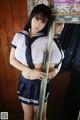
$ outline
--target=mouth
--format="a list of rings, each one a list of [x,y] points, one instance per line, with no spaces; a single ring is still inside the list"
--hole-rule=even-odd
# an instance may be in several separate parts
[[[38,33],[39,29],[40,28],[35,28],[35,32],[36,30]]]
[[[61,30],[57,33],[61,33],[62,31]]]
[[[35,30],[38,30],[40,28],[36,27]]]

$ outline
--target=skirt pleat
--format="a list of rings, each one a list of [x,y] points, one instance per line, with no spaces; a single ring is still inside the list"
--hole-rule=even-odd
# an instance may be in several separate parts
[[[37,79],[35,80],[30,80],[23,77],[25,76],[21,75],[20,74],[19,80],[18,91],[17,91],[19,98],[20,101],[27,104],[33,104],[38,105],[39,103],[39,97],[40,89],[41,81]],[[47,85],[47,87],[45,98],[45,102],[48,98],[49,92],[49,87]]]

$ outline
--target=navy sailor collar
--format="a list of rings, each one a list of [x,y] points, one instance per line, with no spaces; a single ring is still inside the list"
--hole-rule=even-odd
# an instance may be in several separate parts
[[[45,36],[47,35],[43,32],[39,32],[37,33],[32,37],[34,37]],[[21,32],[29,36],[29,33],[27,31],[23,30]]]

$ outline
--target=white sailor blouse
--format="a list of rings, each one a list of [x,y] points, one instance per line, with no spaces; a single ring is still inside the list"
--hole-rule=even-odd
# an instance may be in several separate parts
[[[33,63],[34,64],[38,64],[43,63],[44,59],[44,52],[45,54],[47,40],[46,36],[41,37],[37,38],[38,39],[34,41],[31,45],[31,52]],[[27,64],[27,62],[25,54],[26,49],[27,45],[25,43],[25,37],[24,35],[20,33],[16,33],[14,36],[14,37],[11,44],[13,48],[14,46],[15,50],[15,57],[17,60],[23,64]],[[51,56],[50,63],[57,64],[61,61],[62,57],[61,53],[57,45],[53,39],[52,43]],[[22,32],[28,35],[28,31],[27,33],[24,29]],[[35,35],[36,36],[38,36],[39,33]]]

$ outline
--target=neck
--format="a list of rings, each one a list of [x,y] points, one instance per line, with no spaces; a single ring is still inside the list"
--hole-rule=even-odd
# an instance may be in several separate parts
[[[31,38],[37,33],[33,31],[32,31],[29,29],[29,34]]]

